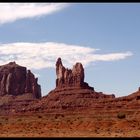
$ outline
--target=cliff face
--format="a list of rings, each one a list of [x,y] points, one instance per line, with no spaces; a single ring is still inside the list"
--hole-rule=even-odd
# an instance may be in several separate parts
[[[85,81],[84,83],[84,69],[82,64],[81,63],[77,63],[74,65],[72,70],[64,67],[62,63],[61,58],[58,58],[56,64],[56,73],[57,77],[56,82],[56,87],[57,89],[71,87],[83,88],[90,89],[94,90],[94,88],[89,86]]]
[[[26,68],[27,67],[23,67],[18,65],[14,62],[11,62],[5,65],[0,66],[0,95],[21,95],[25,93],[31,93],[36,98],[40,98],[41,96],[41,92],[40,85],[38,85],[37,81],[38,79],[34,77],[34,76],[29,69],[28,72]]]

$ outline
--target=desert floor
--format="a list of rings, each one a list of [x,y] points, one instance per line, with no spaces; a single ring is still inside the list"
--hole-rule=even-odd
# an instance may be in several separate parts
[[[27,114],[21,115],[0,116],[0,137],[140,137],[140,112],[131,110],[123,111],[124,114],[125,112],[126,117],[121,119],[116,115],[118,115],[118,111],[108,110],[107,111],[99,110],[95,111],[94,109],[94,111],[90,111],[87,113],[71,113],[59,114],[37,113],[32,113],[32,115]]]

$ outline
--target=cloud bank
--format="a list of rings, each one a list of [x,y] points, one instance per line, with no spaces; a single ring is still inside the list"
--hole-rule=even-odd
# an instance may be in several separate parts
[[[19,19],[28,18],[38,17],[44,15],[48,15],[58,11],[68,6],[68,4],[62,3],[0,3],[0,24],[5,24],[3,23],[11,22],[15,21]]]
[[[66,65],[68,67],[72,67],[73,64],[77,62],[81,62],[84,66],[85,67],[89,65],[90,63],[98,61],[114,61],[124,59],[128,57],[134,55],[130,52],[117,53],[101,54],[97,54],[96,51],[100,49],[95,49],[90,47],[74,45],[72,45],[61,43],[52,42],[38,43],[20,42],[16,42],[18,43],[0,44],[0,65],[2,65],[10,62],[11,61],[15,61],[20,65],[26,66],[27,67],[31,69],[38,69],[55,67],[55,64],[58,57],[61,57],[63,61],[64,65]]]

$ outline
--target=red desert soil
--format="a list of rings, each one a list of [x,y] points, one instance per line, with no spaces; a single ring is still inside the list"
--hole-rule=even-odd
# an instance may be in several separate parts
[[[0,116],[0,136],[3,137],[139,137],[140,135],[140,112],[132,109],[120,109],[112,110],[94,109],[90,109],[87,113],[83,112],[84,113],[73,112],[57,114],[51,114],[43,112],[37,113],[17,115],[4,116]],[[118,113],[118,112],[122,111],[126,116],[126,117],[121,119],[117,117]]]

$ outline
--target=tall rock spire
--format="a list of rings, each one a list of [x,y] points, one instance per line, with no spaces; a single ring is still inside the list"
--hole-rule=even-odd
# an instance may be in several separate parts
[[[72,70],[64,67],[62,63],[61,58],[58,58],[56,64],[56,77],[57,75],[56,84],[56,88],[74,87],[93,89],[92,87],[88,86],[89,85],[85,82],[84,81],[84,69],[82,64],[77,62],[73,67],[73,69]]]

